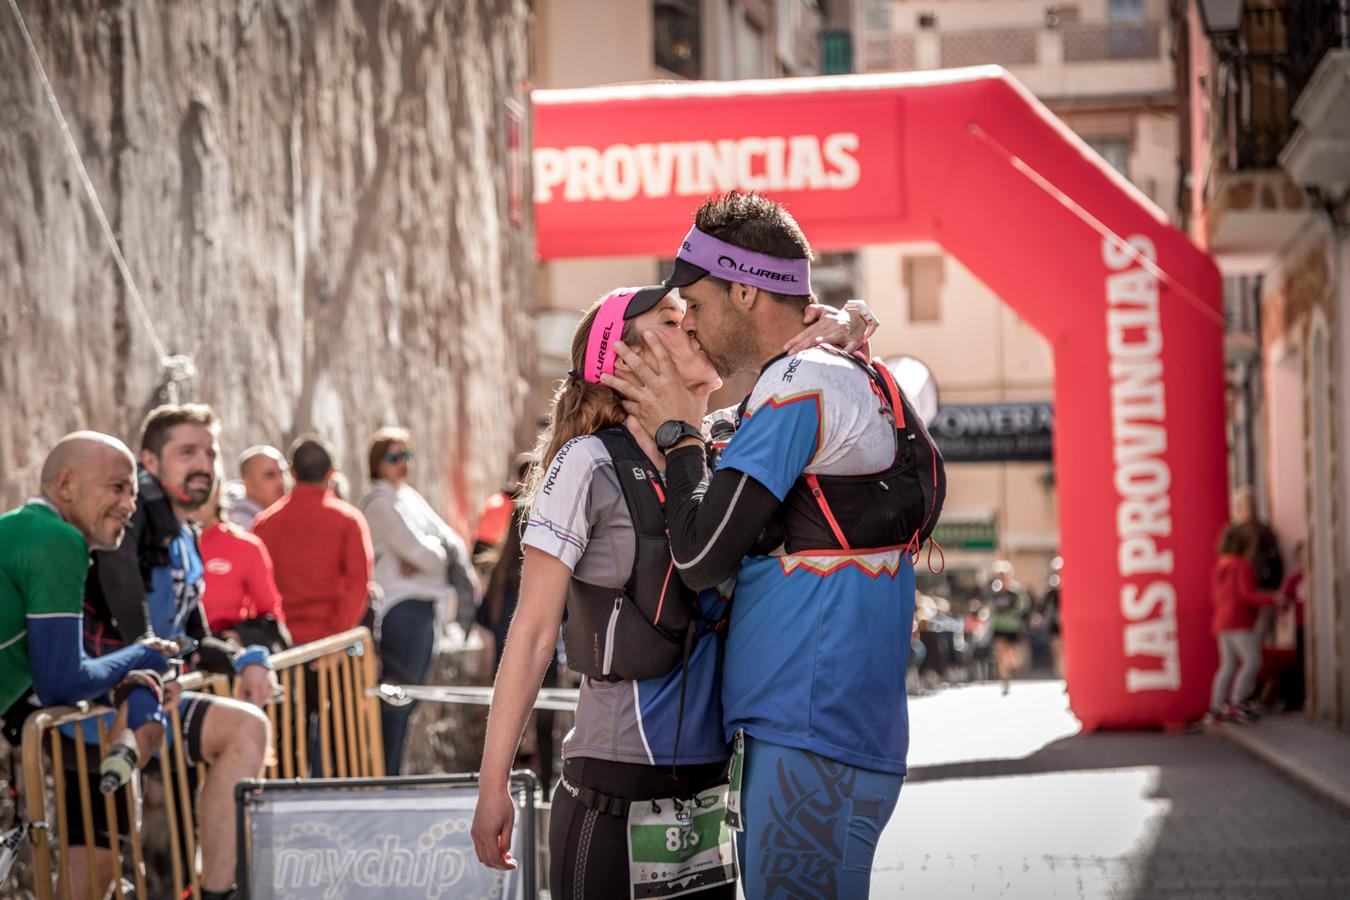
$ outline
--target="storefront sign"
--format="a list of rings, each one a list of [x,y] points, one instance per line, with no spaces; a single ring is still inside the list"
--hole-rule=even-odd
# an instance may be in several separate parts
[[[933,533],[933,538],[945,551],[994,551],[997,546],[997,525],[992,519],[982,520],[949,520],[944,518],[940,521]]]
[[[929,425],[930,434],[948,462],[1048,461],[1052,459],[1054,417],[1052,404],[1048,402],[980,404],[948,404],[940,406],[936,416]]]

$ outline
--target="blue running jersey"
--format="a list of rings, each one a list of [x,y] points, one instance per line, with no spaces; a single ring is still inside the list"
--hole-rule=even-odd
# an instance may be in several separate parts
[[[727,640],[723,677],[724,722],[728,740],[738,727],[757,739],[809,751],[857,767],[898,774],[906,773],[908,726],[905,680],[915,604],[914,572],[906,555],[898,548],[876,552],[837,551],[745,557],[738,575]],[[811,349],[770,364],[756,384],[739,428],[722,454],[717,468],[745,472],[782,500],[802,473],[853,475],[885,470],[895,458],[895,430],[861,369],[830,351]]]

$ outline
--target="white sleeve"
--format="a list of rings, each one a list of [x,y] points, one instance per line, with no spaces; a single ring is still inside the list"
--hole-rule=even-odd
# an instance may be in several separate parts
[[[382,494],[371,499],[365,511],[367,522],[372,535],[377,535],[385,547],[402,561],[414,566],[425,576],[443,577],[446,563],[446,555],[440,541],[413,529],[398,510],[394,494]]]
[[[570,569],[574,569],[585,550],[589,539],[591,506],[591,491],[596,467],[612,464],[601,440],[587,434],[571,441],[561,448],[550,465],[530,510],[522,544],[545,552],[560,560]]]

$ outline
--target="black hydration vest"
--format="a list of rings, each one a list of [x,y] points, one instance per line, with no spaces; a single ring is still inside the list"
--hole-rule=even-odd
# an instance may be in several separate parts
[[[861,551],[903,547],[916,556],[936,526],[945,497],[946,481],[942,457],[920,418],[882,361],[875,358],[870,364],[858,355],[840,353],[867,375],[882,414],[894,420],[897,450],[891,466],[882,472],[860,475],[801,475],[793,485],[763,537],[757,543],[758,552],[771,545],[790,553],[848,550]],[[748,398],[739,411],[743,417]]]
[[[685,586],[673,566],[664,511],[664,495],[659,478],[649,458],[625,427],[617,426],[596,433],[610,455],[633,525],[635,537],[635,563],[623,588],[594,585],[573,577],[569,587],[564,642],[570,668],[600,681],[643,679],[665,675],[680,666],[692,637],[697,613],[696,594]]]

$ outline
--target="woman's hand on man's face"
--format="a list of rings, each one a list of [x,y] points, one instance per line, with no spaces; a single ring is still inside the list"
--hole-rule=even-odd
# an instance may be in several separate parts
[[[679,376],[683,379],[689,390],[695,393],[709,394],[722,386],[722,380],[716,371],[711,360],[691,335],[683,331],[672,331],[661,329],[649,333],[655,335],[655,340],[646,340],[650,347],[656,339],[662,344],[669,355]]]
[[[625,375],[602,375],[601,380],[624,398],[625,409],[636,419],[644,431],[653,436],[663,422],[674,420],[687,422],[698,427],[706,412],[708,395],[715,385],[702,381],[696,389],[690,387],[688,376],[700,371],[692,356],[704,357],[688,340],[688,335],[657,330],[645,332],[644,337],[650,349],[650,363],[622,341],[616,343],[616,353],[630,371]],[[688,372],[682,372],[677,359],[683,360]],[[714,382],[720,383],[713,372]]]

